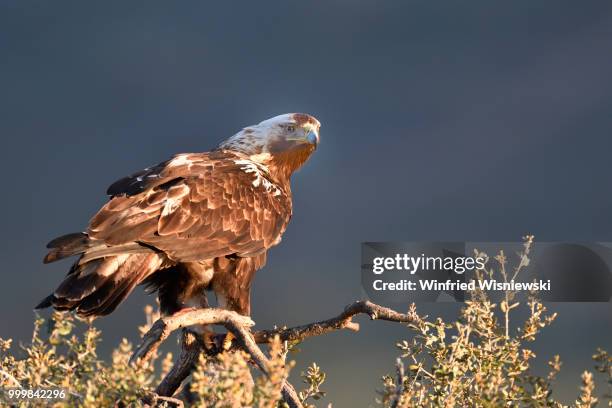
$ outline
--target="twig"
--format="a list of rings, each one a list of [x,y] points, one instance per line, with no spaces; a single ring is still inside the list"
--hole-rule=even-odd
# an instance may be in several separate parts
[[[52,386],[53,387],[57,388],[61,388],[60,386],[53,382],[47,379],[46,378],[45,383]],[[70,391],[68,391],[69,394],[80,399],[83,399],[83,396],[77,393]]]
[[[9,373],[5,371],[0,369],[0,374],[1,374],[7,378],[8,380],[12,381],[14,385],[18,388],[22,389],[21,385],[17,379],[12,375]]]
[[[152,407],[156,407],[159,402],[164,401],[169,404],[173,404],[172,406],[179,408],[185,407],[183,401],[177,398],[162,396],[155,393],[152,393],[144,397],[143,402],[147,405]]]
[[[399,408],[403,393],[404,389],[404,380],[405,376],[404,369],[404,365],[399,357],[396,362],[396,373],[397,377],[396,382],[396,391],[393,402],[391,405],[391,408]]]
[[[283,385],[282,391],[283,399],[288,404],[290,408],[304,408],[295,389],[288,381],[285,381]]]

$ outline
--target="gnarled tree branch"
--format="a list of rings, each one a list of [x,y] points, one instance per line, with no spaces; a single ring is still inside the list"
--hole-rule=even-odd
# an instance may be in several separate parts
[[[347,329],[353,331],[359,331],[359,324],[352,321],[353,317],[360,314],[366,314],[373,320],[381,320],[406,323],[414,321],[418,316],[413,312],[403,314],[388,308],[373,303],[369,301],[357,301],[347,306],[342,313],[335,317],[321,321],[291,328],[256,331],[253,335],[257,343],[267,343],[277,335],[279,336],[282,341],[298,342],[310,337],[322,335],[336,330]]]
[[[187,330],[183,330],[180,343],[181,351],[177,361],[172,368],[157,387],[155,393],[161,396],[172,396],[180,386],[186,377],[187,378],[195,366],[203,348],[201,343],[195,334]]]
[[[194,325],[222,325],[233,334],[238,342],[232,346],[245,350],[262,372],[269,375],[269,360],[256,343],[269,343],[276,335],[283,341],[298,342],[310,337],[322,335],[337,330],[347,329],[358,332],[360,326],[351,320],[358,314],[366,314],[372,319],[406,323],[420,319],[413,309],[404,314],[368,301],[359,301],[347,306],[338,316],[325,320],[295,327],[251,332],[250,328],[255,324],[250,318],[228,310],[211,308],[203,309],[186,309],[176,314],[158,319],[143,337],[143,341],[134,352],[130,361],[136,364],[146,361],[169,335],[176,330]],[[202,344],[193,333],[185,329],[181,343],[182,350],[178,360],[173,368],[158,387],[156,393],[161,396],[171,397],[182,382],[192,371],[200,353],[203,349]],[[286,380],[282,390],[284,400],[293,408],[300,408],[302,405],[293,387]],[[219,334],[216,339],[220,345],[223,334]]]

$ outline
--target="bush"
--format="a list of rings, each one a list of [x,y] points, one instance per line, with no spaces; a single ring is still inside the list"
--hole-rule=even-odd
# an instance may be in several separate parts
[[[419,319],[408,326],[415,336],[396,345],[402,351],[396,363],[396,375],[384,377],[381,404],[385,407],[418,407],[422,406],[447,407],[503,407],[507,406],[560,407],[564,405],[552,398],[552,384],[561,367],[561,360],[557,354],[548,364],[551,372],[545,377],[534,376],[530,371],[531,362],[536,356],[526,345],[535,341],[539,332],[555,320],[556,314],[548,314],[545,306],[532,293],[526,305],[530,313],[526,321],[513,332],[510,323],[510,313],[521,305],[515,300],[516,292],[505,292],[503,300],[498,305],[491,302],[485,293],[478,290],[471,294],[471,301],[466,302],[457,321],[449,323],[439,318],[433,321]],[[492,278],[499,274],[505,283],[516,277],[529,263],[529,255],[534,237],[526,236],[516,267],[510,270],[504,251],[495,256],[496,266],[489,266],[488,255],[475,250],[475,256],[488,259],[484,269],[477,271],[477,279]],[[575,407],[592,407],[596,405],[593,376],[590,372],[585,371],[582,375],[581,393],[575,403]],[[612,385],[612,356],[600,348],[593,357],[598,363],[597,370],[607,376],[608,384]]]
[[[154,392],[156,386],[172,367],[172,354],[155,355],[145,364],[136,368],[128,363],[134,347],[125,338],[113,352],[110,362],[100,360],[96,351],[102,333],[89,324],[80,336],[75,333],[76,321],[72,314],[54,312],[47,321],[39,317],[35,319],[32,340],[17,353],[11,353],[13,341],[0,339],[0,373],[3,403],[12,406],[95,407],[128,406],[145,406],[144,400],[151,405],[170,406],[185,403],[198,407],[266,407],[287,406],[281,399],[281,388],[293,364],[285,361],[290,345],[275,338],[267,347],[270,358],[270,375],[253,375],[248,355],[240,350],[221,353],[211,358],[202,354],[189,384],[180,392],[180,399],[158,397]],[[383,377],[383,386],[378,403],[384,407],[504,407],[511,406],[560,407],[564,405],[552,398],[554,379],[562,367],[559,355],[549,362],[550,372],[545,378],[534,375],[529,370],[535,355],[526,345],[536,340],[539,332],[554,321],[556,315],[548,313],[547,308],[533,296],[525,303],[530,313],[526,321],[514,331],[510,324],[510,314],[521,305],[515,299],[515,293],[507,292],[499,304],[492,303],[484,293],[476,291],[465,305],[457,321],[451,322],[419,316],[413,304],[409,313],[416,318],[407,326],[414,336],[397,344],[400,354],[397,360],[395,374]],[[523,250],[514,269],[510,270],[503,252],[494,257],[495,267],[487,266],[477,274],[480,280],[498,273],[505,280],[517,275],[528,263],[533,237],[526,237]],[[326,376],[314,363],[302,376],[306,387],[297,394],[303,405],[308,407],[325,395],[321,388]],[[586,370],[582,375],[579,395],[575,407],[592,407],[596,404],[594,375]],[[42,389],[64,389],[66,394],[64,399],[9,399],[9,391]],[[612,356],[600,348],[593,357],[596,362],[596,369],[612,388]],[[152,308],[146,307],[147,324],[139,329],[144,334],[157,317]],[[604,395],[612,407],[610,392]]]

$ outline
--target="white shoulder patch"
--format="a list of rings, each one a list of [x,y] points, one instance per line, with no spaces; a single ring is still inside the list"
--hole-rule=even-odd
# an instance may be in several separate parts
[[[187,165],[187,166],[193,163],[191,159],[189,159],[188,154],[182,154],[174,157],[168,164],[168,166],[173,167],[175,167]]]
[[[266,171],[261,165],[249,160],[242,159],[233,161],[239,166],[241,170],[248,174],[252,174],[254,178],[251,184],[255,187],[263,186],[266,191],[271,193],[275,196],[281,195],[282,191],[277,185],[269,181],[265,175]]]

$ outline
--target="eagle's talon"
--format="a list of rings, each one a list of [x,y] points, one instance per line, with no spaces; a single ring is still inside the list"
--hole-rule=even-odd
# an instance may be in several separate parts
[[[231,349],[232,343],[232,341],[236,338],[233,334],[232,332],[227,332],[225,336],[224,337],[223,342],[221,348],[223,351],[227,351]]]

